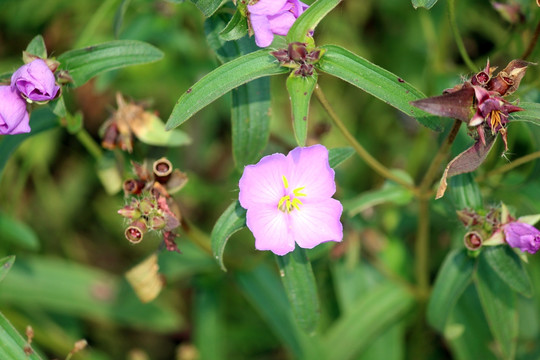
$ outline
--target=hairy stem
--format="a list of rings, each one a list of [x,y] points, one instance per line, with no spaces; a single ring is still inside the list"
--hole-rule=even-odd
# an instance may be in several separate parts
[[[357,153],[368,165],[371,168],[381,176],[385,178],[393,181],[416,193],[416,188],[394,174],[386,167],[373,157],[354,137],[348,130],[337,114],[334,111],[324,94],[319,85],[317,85],[314,91],[317,98],[334,123],[338,128],[349,143],[355,150]]]
[[[463,60],[470,70],[474,72],[477,71],[477,68],[469,56],[467,52],[464,44],[458,29],[457,24],[455,13],[455,0],[448,0],[448,11],[450,23],[458,49]]]
[[[478,176],[475,181],[482,181],[492,176],[499,175],[509,171],[515,168],[533,160],[540,158],[540,151],[539,151],[523,156],[511,162],[493,170],[487,173],[482,176]]]

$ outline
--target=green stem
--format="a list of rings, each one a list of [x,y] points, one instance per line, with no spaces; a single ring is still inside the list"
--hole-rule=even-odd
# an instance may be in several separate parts
[[[393,181],[416,193],[416,188],[394,174],[387,168],[373,157],[354,137],[348,130],[337,114],[334,111],[324,94],[319,85],[316,85],[314,92],[317,98],[334,123],[338,128],[349,143],[355,150],[360,157],[376,172],[383,177]]]
[[[450,23],[458,49],[462,58],[466,64],[472,72],[476,72],[477,68],[469,56],[467,52],[464,44],[458,29],[455,14],[455,0],[448,0],[448,10]]]
[[[97,162],[103,156],[103,152],[100,147],[84,128],[82,128],[75,133],[76,137],[79,141],[94,158]]]

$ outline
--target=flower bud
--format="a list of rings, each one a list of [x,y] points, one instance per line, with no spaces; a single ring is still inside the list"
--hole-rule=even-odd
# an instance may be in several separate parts
[[[161,230],[165,228],[167,224],[166,220],[163,216],[157,215],[152,217],[149,220],[149,226],[154,230]]]
[[[55,82],[55,78],[53,73],[42,59],[36,59],[30,63],[22,66],[12,75],[11,82],[12,88],[20,92],[22,96],[31,101],[48,101],[56,98],[59,94],[60,87]]]
[[[287,50],[285,49],[282,49],[275,51],[269,53],[273,56],[281,63],[287,63],[291,61]]]
[[[145,222],[141,220],[137,220],[133,222],[132,222],[130,226],[126,229],[125,234],[126,237],[131,243],[136,244],[142,241],[144,234],[147,230],[147,227]]]
[[[127,218],[134,220],[139,219],[141,216],[141,211],[138,209],[128,205],[118,211],[118,215],[119,214],[124,217]]]
[[[30,132],[29,119],[25,101],[21,98],[17,92],[9,86],[0,86],[0,134],[4,135],[7,134],[17,134]]]
[[[171,162],[167,159],[163,157],[153,163],[153,170],[156,181],[157,181],[162,184],[166,183],[170,176],[173,170],[173,167]]]
[[[143,181],[135,179],[129,179],[125,181],[124,181],[123,185],[124,193],[127,195],[133,195],[140,194],[144,188],[145,184]]]
[[[306,59],[307,55],[306,43],[297,42],[293,42],[289,44],[288,45],[288,54],[291,60],[298,62],[307,60]]]
[[[148,215],[153,211],[154,211],[156,207],[155,207],[154,203],[151,199],[147,198],[145,198],[141,200],[139,205],[139,209],[143,215],[147,216]]]
[[[103,148],[110,150],[114,150],[116,147],[117,138],[119,134],[118,128],[116,124],[114,123],[109,123],[109,124],[105,129],[102,140],[101,144]]]
[[[467,232],[464,237],[464,239],[465,247],[470,250],[477,250],[482,246],[483,240],[483,239],[479,232],[473,231],[469,232]]]

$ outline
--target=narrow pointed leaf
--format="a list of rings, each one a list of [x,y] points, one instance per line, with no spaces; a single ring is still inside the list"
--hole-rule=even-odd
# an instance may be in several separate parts
[[[294,251],[283,256],[276,256],[277,261],[280,271],[281,279],[290,302],[294,316],[300,328],[308,334],[313,334],[316,330],[318,324],[320,311],[316,285],[314,276],[311,265],[304,249],[297,246]]]
[[[15,256],[11,255],[0,259],[0,281],[2,281],[5,277],[11,268],[15,260]]]
[[[32,352],[29,356],[25,353],[24,349],[27,344],[27,342],[17,331],[4,315],[0,311],[0,359],[29,360],[40,360],[42,359],[36,352]]]
[[[449,189],[449,193],[456,210],[466,209],[465,208],[478,210],[483,208],[483,203],[480,189],[472,174],[470,173],[464,173],[452,177],[449,182],[450,187]]]
[[[484,313],[487,319],[491,332],[495,339],[504,359],[510,359],[514,358],[518,333],[518,316],[516,308],[516,294],[493,270],[487,261],[486,257],[483,252],[479,255],[478,267],[475,282]]]
[[[30,42],[27,47],[25,51],[30,54],[35,55],[43,59],[47,58],[47,52],[43,37],[40,35],[36,35]]]
[[[473,117],[472,108],[474,95],[474,91],[472,87],[467,87],[454,92],[424,99],[422,99],[411,102],[411,104],[431,114],[461,120],[467,123]]]
[[[0,212],[0,234],[2,234],[2,243],[10,243],[16,246],[31,250],[37,250],[40,248],[40,244],[37,235],[30,226],[16,219],[11,217],[4,213]]]
[[[231,115],[232,129],[233,157],[238,170],[243,171],[244,166],[255,162],[258,160],[268,141],[270,129],[270,78],[260,78],[249,82],[237,88],[232,90],[232,108]]]
[[[292,354],[292,358],[299,359],[315,359],[314,355],[308,356],[309,353],[316,353],[317,345],[315,342],[311,342],[298,328],[297,324],[295,323],[287,297],[278,279],[277,275],[264,265],[261,265],[247,272],[240,272],[236,273],[236,278],[240,288],[259,313],[276,335]]]
[[[225,0],[191,0],[191,2],[195,4],[198,9],[203,13],[205,17],[210,17],[220,6],[224,1]]]
[[[417,7],[422,7],[428,9],[428,10],[432,8],[437,2],[439,0],[412,0],[412,4],[415,9],[419,8]]]
[[[508,246],[504,245],[499,245],[501,246],[489,247],[483,251],[485,257],[487,262],[500,278],[502,280],[515,291],[527,297],[531,297],[533,293],[532,284],[527,272],[524,267],[522,262],[517,254]]]
[[[509,118],[511,122],[518,121],[523,121],[532,123],[536,125],[540,125],[540,103],[523,102],[519,102],[519,106],[525,110],[523,111],[516,112],[509,114]]]
[[[414,297],[402,287],[388,281],[378,286],[359,298],[350,311],[339,318],[329,330],[324,339],[324,344],[327,354],[331,354],[333,359],[356,359],[361,352],[366,349],[381,332],[393,325],[409,311],[414,303]]]
[[[287,34],[287,43],[296,42],[301,42],[305,43],[308,32],[313,31],[321,20],[342,1],[340,0],[318,0],[311,5],[294,23]]]
[[[429,301],[427,311],[427,318],[429,323],[435,328],[442,333],[444,331],[448,318],[452,311],[456,303],[472,279],[475,261],[467,255],[467,251],[465,248],[453,251],[448,254],[438,273]]]
[[[297,76],[292,73],[287,80],[286,85],[291,103],[293,128],[295,137],[298,145],[301,146],[305,146],[307,137],[309,106],[311,97],[317,83],[317,74],[315,73],[311,76]]]
[[[178,126],[187,120],[194,114],[226,93],[235,88],[247,82],[261,77],[286,73],[289,70],[280,66],[274,57],[269,54],[267,50],[261,50],[241,57],[226,63],[208,74],[190,88],[180,97],[175,106],[166,125],[167,130]]]
[[[232,90],[231,94],[232,98],[231,119],[232,146],[233,158],[237,169],[242,172],[245,165],[254,163],[258,160],[268,141],[270,130],[270,114],[271,110],[270,93],[270,80],[267,76],[250,81]],[[205,30],[208,42],[221,62],[225,63],[241,56],[259,50],[255,43],[246,37],[233,41],[224,41],[219,34],[229,18],[222,13],[205,20]]]
[[[409,116],[413,117],[421,124],[435,131],[441,131],[443,127],[441,119],[431,115],[416,107],[410,104],[413,101],[425,98],[425,95],[417,89],[394,74],[341,47],[333,45],[328,45],[321,47],[326,50],[320,61],[316,64],[317,68],[324,72],[337,77],[352,84],[392,106]]]
[[[155,47],[147,43],[133,40],[118,40],[69,51],[62,54],[58,58],[61,64],[61,69],[68,70],[70,75],[73,79],[75,86],[81,86],[93,77],[101,73],[117,69],[128,66],[153,62],[159,60],[163,57],[163,53]]]
[[[463,152],[450,161],[446,168],[440,181],[440,184],[436,195],[436,199],[443,197],[447,187],[447,179],[455,175],[467,173],[474,171],[481,165],[494,145],[497,136],[491,135],[491,132],[486,132],[485,144],[478,140],[468,149]]]
[[[233,16],[227,24],[225,28],[219,33],[220,38],[226,41],[230,41],[239,39],[243,37],[247,34],[248,30],[248,26],[247,17],[243,16],[239,8],[238,7]]]
[[[339,148],[335,148],[329,149],[329,164],[331,168],[335,168],[354,154],[355,150],[351,147],[341,147]]]
[[[224,250],[230,236],[239,230],[246,226],[246,210],[240,206],[239,201],[235,201],[228,207],[215,224],[211,234],[211,244],[214,257],[224,272],[226,268],[223,261]]]

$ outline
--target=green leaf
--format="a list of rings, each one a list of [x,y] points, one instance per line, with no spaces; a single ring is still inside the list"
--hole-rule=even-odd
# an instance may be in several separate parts
[[[329,149],[329,164],[331,168],[335,168],[354,154],[355,150],[351,147],[341,147],[339,148],[335,148]]]
[[[221,311],[223,295],[220,284],[216,281],[209,282],[208,280],[204,283],[200,283],[196,284],[196,289],[193,314],[195,326],[192,337],[195,346],[197,347],[199,359],[205,359],[220,360],[226,358],[225,344],[226,342],[226,321]]]
[[[47,52],[43,37],[40,35],[36,35],[30,42],[27,47],[25,51],[30,54],[37,56],[43,59],[47,59]]]
[[[452,312],[444,333],[445,338],[451,350],[453,357],[458,360],[496,360],[492,347],[493,340],[485,317],[481,309],[481,304],[474,286],[470,284],[459,299]]]
[[[226,41],[230,41],[239,39],[243,37],[247,34],[248,30],[248,26],[247,17],[243,15],[241,10],[238,7],[233,16],[222,31],[219,34],[220,38]]]
[[[380,189],[367,191],[354,198],[348,200],[343,203],[344,208],[351,217],[371,207],[385,203],[391,203],[399,205],[404,205],[409,203],[414,197],[413,193],[409,190],[398,184],[392,181],[386,181]],[[413,181],[407,173],[399,170],[392,170],[393,173],[411,185]]]
[[[69,51],[62,54],[58,58],[61,64],[61,69],[68,70],[73,80],[75,86],[81,86],[93,77],[101,73],[117,69],[128,66],[154,62],[162,58],[163,54],[159,49],[147,43],[133,40],[118,40]]]
[[[368,347],[381,332],[393,325],[409,311],[414,303],[413,295],[400,286],[388,281],[378,286],[360,297],[350,311],[339,318],[329,330],[324,339],[325,354],[331,354],[331,358],[344,360],[357,358],[360,353]]]
[[[223,271],[227,271],[223,261],[223,256],[226,244],[231,235],[246,226],[246,210],[240,206],[239,201],[235,201],[228,207],[215,224],[211,234],[211,243],[213,254],[218,263]]]
[[[237,169],[243,172],[243,167],[258,160],[268,141],[270,130],[270,78],[258,78],[232,90],[232,104],[231,115],[233,158]],[[205,25],[205,30],[208,42],[215,52],[221,62],[226,62],[259,49],[253,41],[245,37],[239,40],[226,42],[218,35],[229,17],[221,13],[206,20]]]
[[[305,43],[308,32],[314,30],[320,21],[333,9],[342,1],[340,0],[318,0],[311,5],[293,24],[286,36],[287,43],[296,42],[300,42]]]
[[[527,272],[524,267],[522,262],[517,254],[507,245],[499,245],[501,246],[487,247],[482,251],[489,265],[504,282],[514,290],[524,296],[529,297],[533,296],[533,291],[532,284]]]
[[[463,247],[462,249],[453,251],[448,254],[441,267],[437,276],[429,301],[427,309],[427,318],[429,323],[440,332],[444,332],[447,320],[453,309],[456,303],[472,279],[474,269],[475,261],[467,255],[467,250]]]
[[[54,114],[61,118],[63,118],[67,116],[67,110],[65,104],[64,98],[65,97],[61,96],[60,97],[50,102],[49,101],[49,106]]]
[[[260,77],[281,74],[288,72],[288,69],[279,66],[275,58],[268,53],[268,50],[261,50],[238,58],[226,63],[209,73],[185,92],[178,100],[166,125],[166,129],[171,129],[180,125],[187,120],[194,114],[227,92],[243,84]]]
[[[435,131],[441,131],[443,127],[441,118],[433,116],[411,105],[409,102],[425,98],[425,95],[414,87],[399,77],[359,56],[341,47],[333,45],[327,45],[322,47],[326,51],[319,62],[315,66],[322,71],[339,78],[352,84],[392,106],[409,116],[413,117],[421,124]]]
[[[308,334],[313,334],[316,330],[319,320],[320,309],[315,280],[311,265],[304,250],[297,245],[292,252],[282,256],[276,256],[277,261],[280,271],[281,279],[290,302],[294,316],[301,329],[302,329]]]
[[[516,344],[518,333],[518,315],[516,309],[516,293],[504,282],[500,278],[492,269],[488,262],[484,252],[479,255],[478,267],[475,282],[484,313],[487,319],[492,334],[497,342],[500,351],[505,359],[513,359],[516,351]]]
[[[19,257],[7,277],[0,284],[0,307],[9,304],[24,308],[39,309],[56,313],[82,317],[96,321],[113,322],[142,329],[164,332],[177,330],[183,321],[173,307],[159,298],[148,304],[142,304],[133,292],[128,283],[117,276],[100,270],[55,258],[38,257],[23,259]]]
[[[525,111],[514,112],[509,115],[509,119],[511,122],[518,121],[530,122],[536,125],[540,125],[540,103],[522,102],[519,103],[519,107],[523,108]]]
[[[195,4],[198,9],[203,13],[205,17],[210,17],[220,6],[225,0],[191,0],[191,2]]]
[[[291,103],[293,128],[296,141],[299,146],[305,146],[307,137],[309,105],[311,97],[317,83],[317,74],[315,73],[311,76],[297,76],[292,72],[287,79],[286,84]]]
[[[0,140],[0,179],[3,170],[12,153],[16,150],[21,143],[28,138],[55,127],[58,125],[57,117],[46,107],[42,107],[32,112],[30,120],[30,124],[32,129],[30,133],[3,136]]]
[[[115,38],[118,38],[120,34],[120,30],[122,25],[125,13],[131,1],[132,0],[122,0],[121,4],[118,7],[116,12],[115,13],[113,25],[114,33]]]
[[[422,7],[428,9],[428,10],[432,8],[437,2],[439,0],[412,0],[412,4],[415,9],[419,8],[417,7]]]
[[[290,306],[283,288],[280,283],[276,274],[264,265],[261,265],[249,271],[236,273],[236,278],[240,288],[248,299],[273,331],[276,336],[288,349],[294,355],[290,358],[299,359],[317,359],[316,355],[308,355],[311,354],[317,354],[317,343],[308,339],[298,328],[296,323],[293,318]]]
[[[460,210],[463,209],[469,209],[478,210],[483,208],[483,203],[480,189],[472,174],[473,173],[463,173],[455,176],[449,179],[449,194],[456,209]]]
[[[26,224],[1,212],[0,213],[0,234],[2,234],[2,241],[9,242],[17,246],[32,250],[37,250],[41,247],[37,236],[33,230]]]
[[[0,311],[0,359],[27,360],[41,360],[42,358],[35,352],[33,352],[29,355],[25,354],[24,349],[28,342],[21,336],[4,315]]]
[[[11,268],[15,260],[15,256],[11,255],[0,259],[0,282],[3,280]]]

